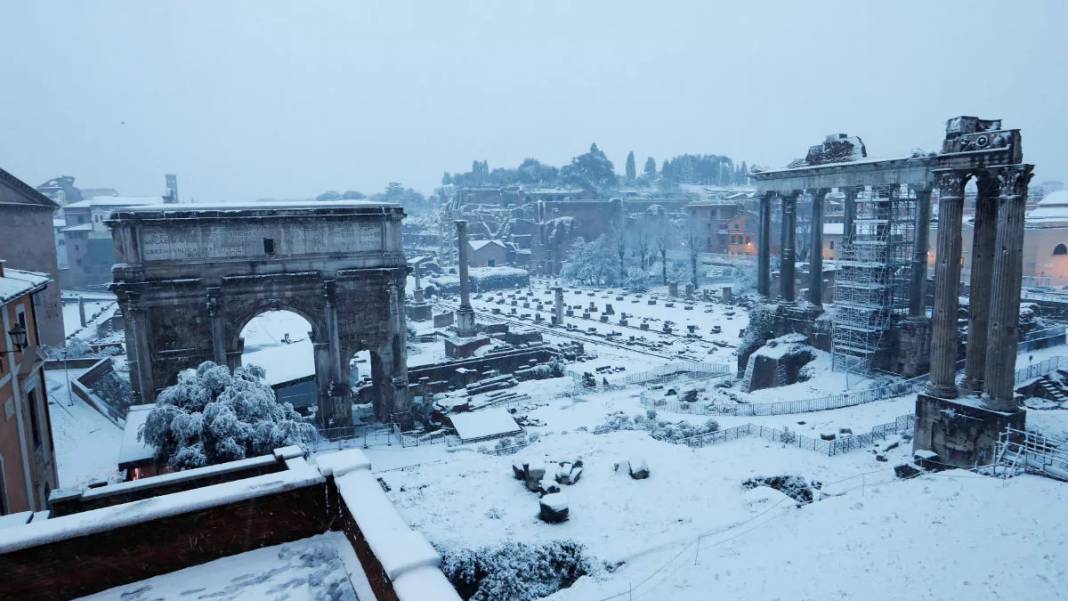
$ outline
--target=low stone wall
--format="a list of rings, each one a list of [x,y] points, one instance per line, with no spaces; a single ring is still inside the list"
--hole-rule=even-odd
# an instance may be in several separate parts
[[[376,599],[387,601],[459,601],[459,597],[439,569],[440,557],[423,537],[409,528],[401,519],[371,473],[369,460],[357,449],[319,456],[315,467],[291,448],[277,450],[275,457],[256,458],[205,468],[194,474],[176,473],[82,492],[85,497],[97,496],[104,501],[101,507],[46,519],[34,519],[28,524],[6,528],[0,538],[0,563],[5,575],[0,581],[0,599],[55,600],[79,597],[258,548],[289,542],[340,529],[351,542]],[[256,475],[248,475],[275,462],[284,462],[284,470]]]
[[[547,345],[538,347],[513,350],[460,360],[413,367],[408,368],[409,382],[418,383],[425,377],[430,382],[447,382],[452,388],[460,388],[468,384],[459,368],[473,371],[479,374],[493,369],[502,374],[509,374],[528,366],[532,359],[539,363],[547,362],[558,356],[557,351]]]

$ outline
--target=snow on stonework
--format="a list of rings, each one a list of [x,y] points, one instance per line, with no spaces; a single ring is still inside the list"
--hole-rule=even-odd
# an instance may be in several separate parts
[[[356,557],[344,535],[339,532],[332,532],[305,539],[250,551],[111,589],[82,598],[83,601],[131,601],[135,600],[182,601],[190,599],[269,599],[283,598],[289,601],[357,601],[358,597],[350,576],[351,571],[360,570]]]

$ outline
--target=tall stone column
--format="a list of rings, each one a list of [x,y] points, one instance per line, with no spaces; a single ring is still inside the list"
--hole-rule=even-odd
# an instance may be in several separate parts
[[[770,296],[770,258],[771,236],[770,232],[771,208],[771,193],[764,193],[759,200],[758,249],[758,293],[766,298]]]
[[[1028,186],[1033,170],[1033,165],[1013,165],[995,170],[1000,186],[1000,196],[998,200],[996,242],[990,303],[989,346],[997,351],[987,355],[984,403],[988,409],[1005,412],[1015,412],[1018,408],[1014,399],[1014,376],[1018,335],[1019,306],[1022,277],[1022,262],[1025,212]]]
[[[148,320],[145,308],[141,304],[140,299],[134,293],[126,293],[120,297],[126,324],[125,333],[127,349],[128,365],[130,370],[134,399],[134,403],[149,403],[155,400],[154,372],[152,358],[151,347],[148,337]]]
[[[219,288],[213,287],[208,289],[208,295],[206,303],[209,317],[212,349],[212,361],[219,365],[227,365],[226,327],[221,304],[221,296]]]
[[[969,320],[966,355],[964,388],[977,393],[983,390],[986,366],[992,274],[996,242],[998,211],[998,182],[991,174],[979,174],[977,181],[977,192],[973,236],[969,290]]]
[[[812,191],[811,240],[809,263],[810,269],[809,294],[809,301],[817,307],[822,307],[823,289],[823,271],[822,266],[824,201],[829,189],[818,189]]]
[[[929,243],[929,231],[931,190],[927,188],[915,188],[917,206],[911,272],[909,308],[909,316],[913,318],[926,318],[926,302],[927,254]]]
[[[788,302],[795,301],[796,220],[796,204],[798,192],[794,191],[782,196],[782,244],[780,273],[782,298]]]
[[[841,190],[845,196],[843,202],[844,221],[843,228],[843,244],[851,244],[854,237],[854,229],[856,210],[856,198],[858,194],[862,189],[857,187],[849,187]]]
[[[959,307],[959,291],[961,248],[961,225],[965,184],[968,176],[965,172],[953,170],[935,172],[940,193],[934,302],[932,322],[932,337],[930,379],[927,392],[932,396],[944,398],[956,398],[958,393],[955,381],[955,367],[958,344],[957,319]]]
[[[469,337],[475,335],[475,324],[474,313],[470,303],[470,287],[468,271],[468,246],[466,229],[467,223],[464,219],[455,221],[458,241],[458,267],[460,282],[460,293],[461,297],[460,306],[456,313],[456,324],[458,335],[462,337]]]
[[[565,314],[563,292],[563,288],[558,286],[553,288],[554,296],[554,302],[553,313],[556,325],[563,325]]]

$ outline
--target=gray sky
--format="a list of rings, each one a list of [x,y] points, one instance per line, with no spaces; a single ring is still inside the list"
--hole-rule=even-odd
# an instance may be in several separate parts
[[[35,185],[55,175],[74,175],[79,186],[112,186],[130,195],[162,193],[164,172],[178,172],[182,197],[202,201],[305,197],[329,189],[375,192],[393,179],[429,193],[444,171],[467,171],[473,159],[487,159],[491,167],[514,166],[528,156],[561,165],[596,141],[621,171],[627,150],[658,160],[685,152],[723,154],[760,165],[781,166],[833,131],[860,135],[873,156],[903,155],[915,147],[937,149],[946,117],[965,114],[1004,119],[1006,126],[1023,128],[1026,160],[1036,164],[1036,181],[1068,178],[1068,3],[1063,0],[977,1],[820,1],[464,2],[248,1],[61,2],[0,0],[0,166]]]

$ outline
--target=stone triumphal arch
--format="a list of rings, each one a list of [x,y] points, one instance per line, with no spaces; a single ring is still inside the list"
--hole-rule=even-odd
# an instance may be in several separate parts
[[[254,316],[270,310],[289,310],[305,318],[311,325],[320,424],[325,427],[351,425],[349,360],[357,351],[370,351],[375,415],[384,420],[407,411],[408,389],[405,349],[404,295],[407,268],[401,245],[402,207],[383,203],[342,201],[327,203],[263,203],[212,205],[163,205],[115,211],[110,220],[117,257],[112,287],[125,315],[127,351],[132,385],[141,403],[152,401],[159,390],[175,381],[178,372],[209,360],[235,368],[240,364],[244,343],[239,332]]]

